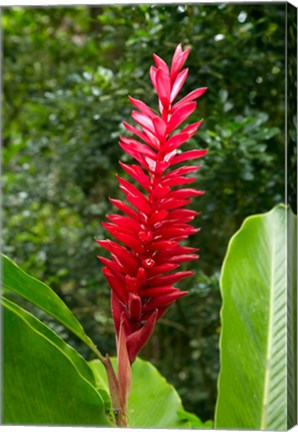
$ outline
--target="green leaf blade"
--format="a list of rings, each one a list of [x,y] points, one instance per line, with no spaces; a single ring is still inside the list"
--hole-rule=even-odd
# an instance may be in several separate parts
[[[180,409],[182,409],[182,404],[180,398],[173,387],[167,382],[165,378],[161,376],[153,365],[140,359],[133,365],[132,391],[129,403],[129,409],[130,427],[141,427],[168,428],[181,427],[181,423],[176,413]]]
[[[2,255],[3,277],[3,285],[4,289],[11,291],[21,296],[43,310],[56,319],[75,334],[78,337],[92,350],[96,353],[96,347],[90,338],[86,334],[82,326],[67,306],[54,291],[42,282],[29,275],[25,272],[10,259],[4,255]]]
[[[10,302],[3,301],[4,331],[3,337],[4,347],[3,406],[3,424],[68,425],[99,425],[108,426],[109,422],[105,415],[104,403],[100,395],[78,365],[84,360],[82,359],[75,363],[73,354],[69,356],[70,352],[62,346],[63,342],[56,345],[56,337],[49,335],[52,331],[26,311]]]
[[[288,290],[287,304],[288,330],[287,356],[288,368],[287,372],[288,377],[287,382],[288,396],[287,400],[288,412],[288,429],[293,428],[297,423],[297,218],[293,215],[292,211],[288,211],[287,220],[287,244],[288,270],[287,274]]]
[[[94,376],[88,364],[78,352],[64,341],[58,334],[31,314],[13,302],[5,298],[1,299],[3,306],[7,308],[14,313],[20,316],[23,321],[30,327],[50,341],[52,343],[67,356],[77,370],[80,375],[94,386],[95,384]]]
[[[218,398],[216,410],[215,428],[225,428],[275,430],[285,430],[287,423],[287,289],[286,219],[287,211],[284,206],[277,206],[271,212],[247,218],[242,227],[231,240],[223,266],[221,281],[221,289],[223,299],[221,349],[221,368],[218,385]]]

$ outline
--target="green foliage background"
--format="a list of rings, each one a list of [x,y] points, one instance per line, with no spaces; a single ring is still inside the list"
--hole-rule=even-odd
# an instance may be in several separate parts
[[[31,274],[51,285],[70,307],[103,352],[115,353],[113,325],[109,308],[109,289],[102,275],[96,256],[99,252],[95,239],[105,236],[100,223],[111,209],[107,198],[119,196],[114,174],[120,171],[118,159],[127,160],[117,144],[118,137],[123,131],[122,120],[129,121],[131,107],[126,96],[130,94],[156,107],[156,98],[148,77],[153,51],[169,62],[176,45],[180,42],[192,48],[188,63],[190,74],[184,89],[185,93],[200,86],[208,86],[209,90],[201,99],[193,120],[205,118],[204,125],[191,143],[194,147],[210,149],[198,176],[198,186],[207,191],[203,198],[195,200],[193,208],[202,212],[198,222],[203,229],[190,240],[190,244],[200,246],[200,262],[187,266],[196,269],[196,275],[180,286],[191,293],[169,311],[160,322],[152,339],[142,353],[142,357],[153,362],[181,394],[186,409],[197,413],[203,420],[213,418],[219,362],[218,350],[220,297],[218,283],[220,267],[229,239],[247,215],[267,211],[284,199],[284,140],[285,4],[221,4],[198,5],[155,5],[84,7],[26,8],[15,7],[4,9],[2,16],[4,43],[3,77],[4,85],[4,152],[4,252]],[[89,359],[94,358],[79,341],[46,318],[49,323]]]

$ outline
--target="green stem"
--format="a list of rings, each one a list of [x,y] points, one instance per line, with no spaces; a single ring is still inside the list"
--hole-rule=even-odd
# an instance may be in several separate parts
[[[109,387],[110,395],[112,403],[112,407],[115,418],[116,424],[119,427],[128,427],[128,418],[125,406],[123,405],[120,394],[118,378],[117,377],[110,359],[108,354],[104,358],[101,353],[96,349],[96,353],[100,361],[101,361],[105,368],[107,375]]]

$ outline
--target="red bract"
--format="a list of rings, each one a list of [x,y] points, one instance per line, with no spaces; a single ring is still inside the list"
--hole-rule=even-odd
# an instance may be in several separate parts
[[[119,163],[125,172],[138,183],[140,189],[124,178],[117,176],[120,188],[126,196],[127,203],[111,199],[114,205],[123,214],[111,214],[103,225],[116,241],[106,240],[98,240],[99,244],[110,252],[111,258],[98,257],[104,265],[103,272],[112,290],[112,313],[116,330],[118,354],[127,357],[131,364],[150,337],[157,321],[177,299],[185,295],[187,291],[180,291],[174,284],[193,273],[189,271],[174,271],[184,262],[197,259],[196,249],[180,245],[180,242],[199,230],[189,224],[198,213],[183,207],[191,203],[193,197],[203,194],[203,192],[189,187],[180,187],[195,182],[195,177],[185,177],[190,173],[195,172],[200,166],[176,166],[182,162],[203,157],[207,150],[190,150],[182,153],[179,147],[195,134],[202,121],[191,124],[176,132],[175,131],[196,109],[196,101],[207,89],[200,88],[193,91],[179,101],[173,104],[188,75],[188,69],[182,69],[189,53],[189,49],[183,51],[180,43],[175,50],[170,69],[162,59],[154,54],[155,67],[151,67],[150,72],[151,81],[158,95],[159,115],[143,102],[130,97],[130,101],[136,109],[132,111],[132,118],[141,128],[124,123],[125,128],[137,138],[120,137],[120,147],[135,160],[137,164]]]

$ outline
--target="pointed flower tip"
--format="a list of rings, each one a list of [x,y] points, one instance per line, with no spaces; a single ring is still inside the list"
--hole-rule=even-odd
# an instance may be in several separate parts
[[[96,240],[97,244],[102,247],[105,248],[109,247],[110,241],[111,240]]]
[[[206,92],[208,89],[208,87],[202,87],[198,90],[200,90],[200,96],[201,96],[206,93]]]
[[[176,47],[174,54],[174,55],[178,53],[178,54],[182,52],[183,52],[182,43],[179,43]]]

